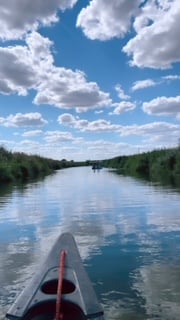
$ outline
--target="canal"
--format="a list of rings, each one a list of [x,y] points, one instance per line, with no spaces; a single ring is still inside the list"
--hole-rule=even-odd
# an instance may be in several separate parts
[[[167,187],[163,187],[129,177],[121,176],[104,169],[95,172],[89,167],[80,167],[61,170],[41,181],[29,183],[23,186],[15,186],[9,190],[1,189],[0,194],[0,320],[4,319],[5,314],[9,307],[28,282],[38,265],[42,261],[60,233],[70,231],[75,238],[86,269],[93,284],[99,300],[103,306],[106,320],[135,320],[147,319],[180,320],[180,193],[174,189]]]

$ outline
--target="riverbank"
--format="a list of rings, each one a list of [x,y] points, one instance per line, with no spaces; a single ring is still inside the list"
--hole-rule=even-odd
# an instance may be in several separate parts
[[[55,170],[62,169],[68,167],[78,166],[82,163],[77,163],[73,161],[68,161],[64,159],[62,160],[54,160],[35,155],[27,155],[23,153],[13,153],[9,151],[2,147],[0,147],[0,183],[9,183],[30,180],[28,179],[33,179],[50,174]]]
[[[112,168],[117,169],[118,173],[141,177],[149,180],[159,182],[165,184],[170,184],[180,188],[180,149],[178,146],[177,148],[157,150],[150,152],[128,156],[121,156],[106,160],[103,161],[103,166]]]

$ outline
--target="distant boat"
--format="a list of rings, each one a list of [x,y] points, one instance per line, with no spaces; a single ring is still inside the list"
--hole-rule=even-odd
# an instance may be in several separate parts
[[[102,167],[100,163],[97,162],[93,164],[92,167],[93,170],[98,170],[102,169]]]
[[[99,303],[89,278],[85,270],[74,239],[70,233],[63,233],[57,240],[50,252],[45,261],[34,276],[29,284],[21,294],[6,315],[6,319],[15,320],[51,320],[55,319],[70,320],[83,320],[87,319],[104,320],[103,311]]]

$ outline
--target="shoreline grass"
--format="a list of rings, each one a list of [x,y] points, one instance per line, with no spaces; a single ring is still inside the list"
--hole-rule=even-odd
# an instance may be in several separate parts
[[[149,152],[127,156],[121,156],[109,159],[103,161],[103,165],[106,167],[110,167],[117,170],[118,173],[144,178],[148,180],[158,182],[164,184],[168,184],[180,188],[180,148],[178,147],[176,148],[168,149],[156,150]]]
[[[60,169],[81,165],[81,163],[76,162],[72,161],[68,161],[64,159],[60,160],[54,160],[35,155],[28,155],[24,153],[15,152],[15,153],[8,151],[3,147],[0,147],[0,183],[13,183],[21,181],[26,181],[50,174],[54,171]]]

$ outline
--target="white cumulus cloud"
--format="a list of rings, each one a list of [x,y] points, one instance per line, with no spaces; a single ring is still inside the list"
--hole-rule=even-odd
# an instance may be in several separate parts
[[[158,1],[152,0],[147,2],[141,9],[142,10],[139,16],[136,17],[134,24],[135,29],[137,33],[134,38],[130,39],[128,43],[123,47],[123,50],[127,55],[132,57],[130,64],[141,68],[146,67],[157,69],[164,69],[171,68],[173,63],[180,61],[180,42],[179,31],[180,9],[180,0],[166,1]]]
[[[34,137],[42,135],[43,131],[41,130],[30,130],[32,131],[27,131],[22,134],[23,137]]]
[[[64,11],[65,9],[72,8],[78,0],[53,0],[49,1],[39,0],[31,1],[33,0],[0,0],[0,38],[4,40],[19,39],[23,37],[26,33],[33,30],[37,30],[41,26],[48,26],[58,21],[58,15],[57,17],[58,10]]]
[[[25,113],[27,114],[18,113],[14,115],[12,115],[12,114],[5,118],[4,117],[0,117],[0,125],[2,125],[6,127],[36,127],[43,126],[48,123],[42,116],[40,113],[36,112],[34,113]]]
[[[156,82],[154,80],[150,79],[145,79],[147,80],[142,80],[134,82],[132,87],[132,91],[134,91],[138,90],[143,89],[157,85],[156,84]]]
[[[36,93],[34,100],[34,103],[38,105],[43,104],[51,105],[59,108],[70,109],[74,108],[77,112],[81,112],[97,108],[108,107],[112,105],[112,101],[109,94],[100,90],[99,85],[95,82],[88,82],[85,73],[79,70],[66,69],[62,67],[56,67],[54,64],[54,59],[51,51],[53,43],[49,39],[42,36],[38,32],[34,32],[26,36],[26,45],[17,45],[13,47],[10,46],[5,48],[0,47],[0,93],[5,94],[12,94],[27,95],[29,89],[34,89]]]
[[[138,7],[142,1],[138,0],[134,1],[120,0],[106,1],[108,0],[92,0],[87,7],[82,9],[77,19],[77,26],[82,28],[85,35],[89,38],[93,40],[97,39],[100,40],[108,40],[114,37],[123,37],[129,30],[131,26],[131,20],[133,16],[137,13]]]
[[[119,98],[123,100],[129,100],[130,98],[130,96],[126,94],[125,94],[124,90],[123,90],[121,85],[119,84],[118,83],[115,87],[115,89]]]
[[[71,142],[75,140],[75,139],[71,133],[70,132],[66,132],[55,130],[57,131],[50,131],[46,132],[44,140],[49,143],[56,143]]]
[[[112,113],[109,114],[114,114],[119,115],[125,112],[131,111],[135,109],[136,108],[136,104],[128,101],[122,101],[122,102],[114,104],[116,106]]]
[[[104,119],[100,119],[92,121],[89,121],[85,119],[77,119],[73,116],[70,114],[69,114],[65,113],[67,114],[62,114],[62,115],[58,117],[58,122],[63,125],[72,127],[79,130],[83,132],[109,132],[116,131],[119,129],[119,125],[113,124],[111,122]]]
[[[180,116],[180,96],[172,97],[168,97],[162,96],[164,97],[158,97],[148,102],[144,102],[142,107],[144,112],[151,115],[166,116],[173,116],[179,118]]]

